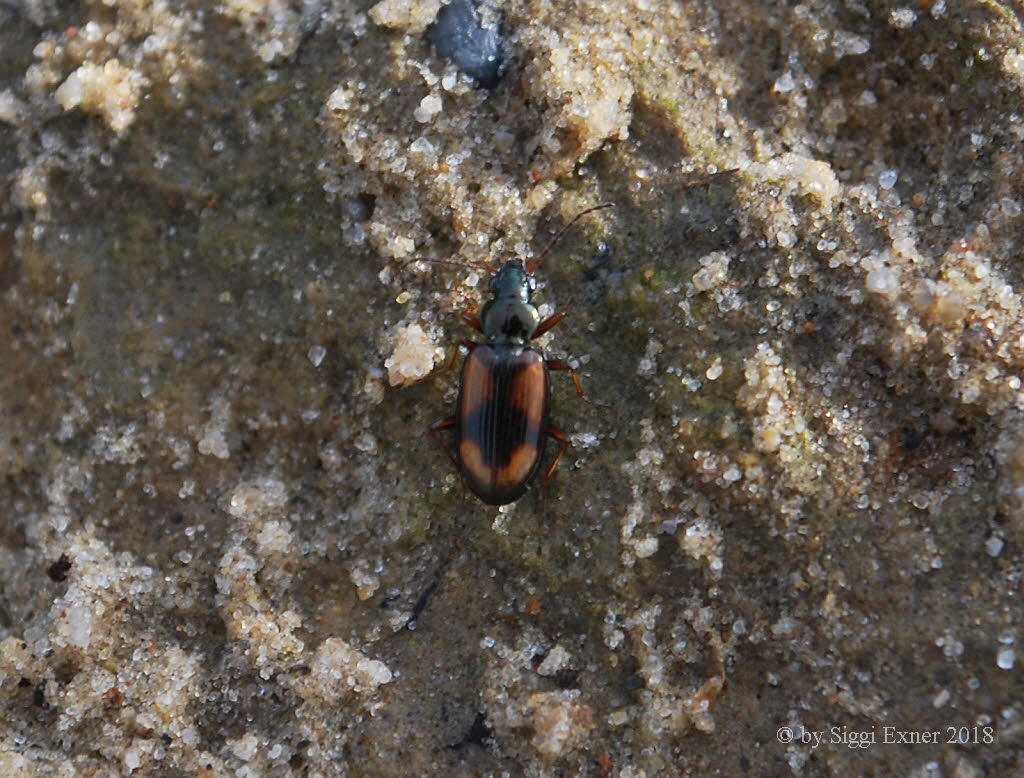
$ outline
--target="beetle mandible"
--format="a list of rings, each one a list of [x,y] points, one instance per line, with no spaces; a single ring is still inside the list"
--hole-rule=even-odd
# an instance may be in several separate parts
[[[484,342],[462,341],[469,351],[462,368],[455,414],[433,424],[428,431],[454,465],[465,485],[483,502],[495,506],[514,502],[525,492],[540,469],[549,435],[561,445],[542,479],[549,479],[568,445],[567,436],[550,421],[550,370],[566,370],[571,374],[578,396],[587,399],[576,371],[563,361],[547,359],[531,342],[549,331],[565,317],[570,303],[542,321],[532,298],[536,285],[533,273],[559,240],[582,216],[613,205],[606,203],[581,211],[556,234],[544,250],[534,259],[526,262],[518,258],[505,261],[490,279],[489,297],[479,314],[463,313],[461,319],[486,337]],[[439,432],[454,428],[454,449],[444,442]]]

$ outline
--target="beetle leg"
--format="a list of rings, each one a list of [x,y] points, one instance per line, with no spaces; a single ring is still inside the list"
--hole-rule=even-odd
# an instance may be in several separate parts
[[[608,408],[612,406],[591,400],[585,393],[578,375],[574,369],[568,364],[559,360],[545,360],[546,367],[550,370],[562,370],[569,371],[577,391],[578,396],[585,401],[597,407]]]
[[[451,462],[456,471],[459,472],[459,466],[452,450],[448,444],[442,439],[438,433],[442,430],[448,429],[455,426],[456,420],[454,416],[451,416],[437,421],[428,428],[428,432],[434,441],[444,452]]]
[[[564,319],[567,314],[569,307],[573,305],[575,299],[570,299],[562,309],[556,312],[539,323],[530,339],[537,339],[550,330]]]
[[[434,423],[428,428],[428,432],[434,441],[444,452],[451,462],[459,477],[463,487],[462,498],[465,499],[465,493],[468,488],[461,470],[453,452],[450,446],[440,437],[439,432],[455,426],[456,420],[455,416],[450,416]]]
[[[696,176],[685,177],[681,191],[687,191],[713,182],[717,180],[740,172],[739,168],[733,168],[720,171],[713,173]]]
[[[482,334],[484,333],[484,331],[482,323],[477,312],[468,310],[462,312],[460,316],[464,322]]]
[[[546,433],[560,443],[560,447],[554,459],[546,471],[543,476],[543,481],[547,481],[553,473],[559,461],[567,448],[569,443],[568,439],[560,428],[553,424],[549,424],[546,429]]]

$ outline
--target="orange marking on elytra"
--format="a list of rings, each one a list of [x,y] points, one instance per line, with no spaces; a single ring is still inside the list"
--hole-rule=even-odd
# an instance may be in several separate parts
[[[510,453],[508,463],[495,470],[497,485],[502,488],[506,488],[520,484],[525,480],[535,466],[539,452],[537,447],[529,443],[521,443]]]
[[[466,473],[471,479],[478,482],[481,481],[481,474],[486,473],[489,469],[484,461],[483,453],[479,445],[475,442],[469,439],[463,439],[459,444],[459,459]]]
[[[539,359],[522,368],[514,377],[509,397],[509,404],[523,413],[531,424],[539,428],[541,421],[546,399],[546,374],[543,360]]]
[[[467,358],[462,378],[462,402],[459,411],[463,418],[470,416],[485,404],[491,397],[494,391],[494,379],[491,370],[493,358],[485,359],[482,355],[487,354],[493,357],[493,352],[488,349],[474,349]]]

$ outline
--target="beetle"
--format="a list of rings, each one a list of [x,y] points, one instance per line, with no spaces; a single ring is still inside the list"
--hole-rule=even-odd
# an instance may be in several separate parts
[[[533,273],[562,236],[584,215],[613,206],[608,202],[580,212],[557,233],[540,255],[528,262],[516,257],[503,262],[491,278],[488,299],[479,314],[464,312],[461,319],[485,337],[484,342],[461,341],[469,350],[462,367],[455,414],[432,424],[428,431],[449,458],[465,484],[482,502],[491,505],[511,504],[524,494],[540,469],[548,437],[554,438],[561,446],[542,478],[549,479],[569,444],[564,432],[550,421],[551,396],[549,374],[551,370],[569,371],[579,397],[587,399],[576,371],[563,361],[548,359],[531,343],[562,321],[571,302],[542,321],[532,298],[537,285]],[[454,449],[444,442],[440,432],[454,428]]]

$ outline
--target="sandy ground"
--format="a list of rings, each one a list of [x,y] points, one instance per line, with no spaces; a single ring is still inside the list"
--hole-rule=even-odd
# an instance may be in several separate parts
[[[0,3],[0,774],[5,776],[566,775],[1006,776],[1024,774],[1023,587],[1024,518],[1024,11],[1012,2],[812,3],[498,0],[504,76],[485,90],[436,53],[429,40],[438,0],[368,2],[25,0]],[[444,365],[469,330],[457,314],[479,302],[498,258],[535,255],[576,212],[602,201],[616,204],[581,221],[539,268],[537,299],[545,316],[574,299],[569,318],[540,341],[552,359],[574,359],[594,406],[578,401],[568,377],[556,372],[552,415],[574,442],[553,479],[509,507],[494,510],[469,497],[425,429],[451,412],[459,374]]]

